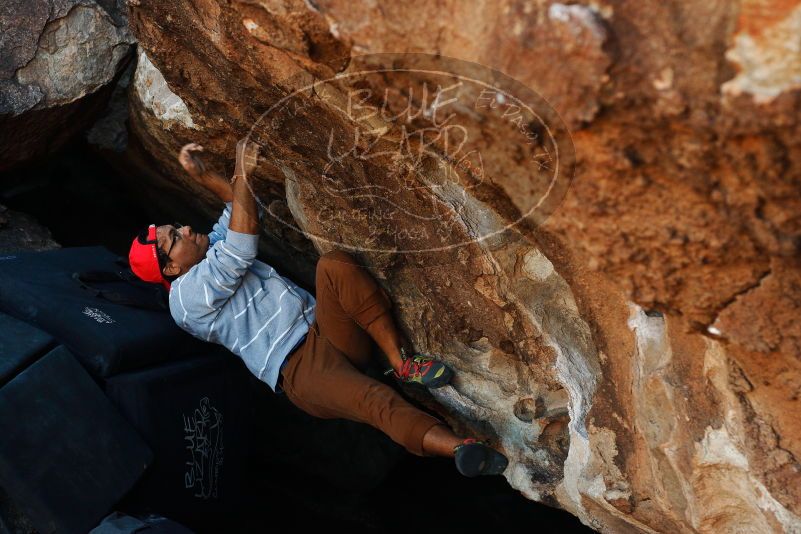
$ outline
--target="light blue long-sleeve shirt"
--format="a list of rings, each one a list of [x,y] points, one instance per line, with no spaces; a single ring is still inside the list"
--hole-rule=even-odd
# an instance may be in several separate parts
[[[199,339],[220,344],[241,358],[251,372],[275,391],[280,367],[285,358],[308,331],[315,318],[316,299],[310,293],[278,274],[274,268],[256,259],[258,236],[233,231],[228,228],[232,206],[229,202],[209,236],[210,246],[205,258],[170,284],[169,304],[171,315],[180,327]]]

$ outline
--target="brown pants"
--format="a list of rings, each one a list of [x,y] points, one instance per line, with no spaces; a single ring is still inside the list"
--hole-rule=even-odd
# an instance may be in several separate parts
[[[390,313],[391,304],[387,295],[367,271],[357,264],[353,257],[342,251],[335,250],[322,255],[316,267],[316,318],[303,344],[295,350],[281,372],[283,376],[282,388],[291,402],[310,415],[327,419],[342,418],[369,424],[382,431],[413,454],[423,456],[422,441],[425,434],[434,426],[443,422],[414,407],[392,388],[363,374],[370,361],[372,341],[365,329],[377,318]]]

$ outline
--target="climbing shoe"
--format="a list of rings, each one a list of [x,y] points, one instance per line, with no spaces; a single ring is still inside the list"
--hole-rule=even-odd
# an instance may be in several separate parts
[[[410,357],[406,355],[405,350],[401,347],[401,357],[403,362],[399,371],[392,369],[386,371],[386,375],[392,374],[396,379],[402,383],[410,383],[419,384],[428,388],[435,389],[443,386],[449,383],[453,375],[453,371],[444,363],[424,354],[415,354]]]
[[[498,475],[503,473],[508,464],[508,460],[504,455],[490,447],[486,443],[469,438],[454,448],[456,467],[461,474],[468,477],[475,477],[481,475]]]

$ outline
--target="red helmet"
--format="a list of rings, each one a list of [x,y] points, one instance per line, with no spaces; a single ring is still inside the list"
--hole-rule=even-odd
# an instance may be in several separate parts
[[[158,259],[157,250],[156,225],[152,224],[144,231],[134,238],[129,253],[129,262],[131,269],[137,277],[144,281],[154,283],[161,283],[168,291],[170,288],[170,282],[165,279]]]

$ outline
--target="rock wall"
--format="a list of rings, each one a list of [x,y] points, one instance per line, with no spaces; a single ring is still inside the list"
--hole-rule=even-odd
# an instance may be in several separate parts
[[[50,231],[37,222],[34,218],[27,214],[14,211],[0,204],[0,254],[9,255],[19,251],[30,250],[48,250],[61,246],[53,240]]]
[[[129,17],[143,52],[130,94],[132,131],[174,184],[212,206],[213,202],[180,170],[174,157],[183,142],[200,142],[212,167],[230,170],[235,141],[249,134],[262,145],[262,157],[253,177],[254,190],[270,215],[264,231],[274,253],[310,265],[318,253],[332,247],[351,249],[392,294],[398,321],[419,351],[439,354],[458,370],[458,380],[435,394],[442,413],[457,428],[489,437],[512,459],[506,480],[529,498],[565,508],[602,532],[801,532],[801,430],[797,417],[801,387],[801,323],[795,320],[801,300],[801,151],[799,147],[799,2],[608,0],[569,5],[550,1],[354,3],[335,0],[298,1],[131,0]],[[333,159],[330,155],[358,131],[362,150],[383,146],[389,126],[382,116],[344,117],[341,112],[349,75],[366,65],[358,56],[383,52],[436,54],[467,60],[507,74],[546,99],[559,114],[545,117],[556,134],[528,124],[526,131],[543,139],[522,149],[499,114],[451,105],[456,120],[472,120],[470,154],[482,154],[481,161],[451,158],[440,149],[404,168],[387,152]],[[539,185],[527,151],[559,149],[562,191],[549,205],[526,217]],[[407,96],[389,75],[365,77],[348,88],[386,95],[393,112]],[[437,240],[419,230],[436,227],[461,246],[408,248],[410,238]],[[387,198],[402,206],[403,217],[359,217]],[[289,95],[293,120],[263,121]],[[310,91],[309,85],[340,73],[337,83]],[[460,180],[437,182],[438,173],[456,171]],[[435,213],[428,227],[414,218]],[[373,198],[343,191],[374,191]]]
[[[125,8],[114,0],[7,0],[0,5],[0,127],[0,170],[57,149],[79,132],[91,125],[105,105],[109,91],[104,89],[117,75],[122,65],[130,58],[129,53],[134,40],[128,29]]]

